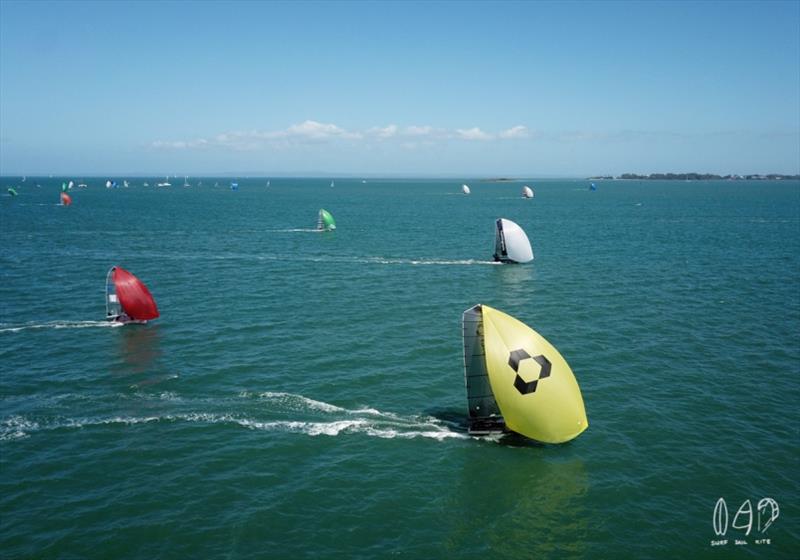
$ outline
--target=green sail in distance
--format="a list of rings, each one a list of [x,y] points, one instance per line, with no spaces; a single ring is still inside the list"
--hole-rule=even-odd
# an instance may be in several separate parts
[[[335,221],[333,217],[328,211],[324,209],[320,209],[319,214],[317,228],[319,230],[328,231],[336,229],[336,225]]]

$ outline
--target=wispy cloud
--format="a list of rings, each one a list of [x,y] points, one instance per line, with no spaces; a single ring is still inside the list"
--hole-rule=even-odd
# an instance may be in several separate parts
[[[477,127],[449,129],[433,127],[429,125],[412,125],[401,127],[395,124],[376,126],[363,130],[350,130],[331,123],[322,123],[311,119],[279,130],[266,130],[232,131],[221,133],[209,138],[199,138],[188,140],[155,140],[149,145],[154,150],[184,150],[208,148],[224,148],[240,151],[247,151],[296,145],[341,141],[356,142],[387,141],[398,140],[403,145],[407,145],[409,141],[421,140],[432,141],[482,141],[523,139],[529,137],[527,127],[519,125],[497,133],[486,132]]]
[[[503,131],[499,135],[499,137],[505,139],[520,139],[529,137],[529,133],[527,127],[520,125],[518,125]]]
[[[492,135],[489,134],[476,127],[466,129],[457,129],[456,132],[457,137],[466,140],[489,140],[493,138]]]

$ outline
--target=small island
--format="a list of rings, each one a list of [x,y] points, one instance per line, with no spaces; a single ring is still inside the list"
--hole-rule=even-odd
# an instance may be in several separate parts
[[[597,176],[589,177],[588,180],[678,180],[690,181],[711,180],[800,180],[800,175],[790,175],[770,173],[771,174],[757,174],[741,175],[735,174],[721,175],[705,173],[652,173],[647,175],[643,175],[631,173],[624,173],[618,176]]]

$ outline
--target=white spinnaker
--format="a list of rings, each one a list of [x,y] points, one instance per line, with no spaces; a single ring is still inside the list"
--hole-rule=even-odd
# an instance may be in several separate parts
[[[523,263],[531,261],[534,257],[530,242],[526,234],[519,225],[510,220],[501,218],[498,222],[498,228],[501,228],[505,246],[506,256],[508,260],[519,263]]]

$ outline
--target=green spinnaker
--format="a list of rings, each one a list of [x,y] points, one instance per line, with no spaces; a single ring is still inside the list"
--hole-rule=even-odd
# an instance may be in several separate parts
[[[328,211],[324,209],[320,209],[319,214],[318,220],[317,229],[320,230],[328,231],[336,229],[336,225],[335,221],[333,217]]]

